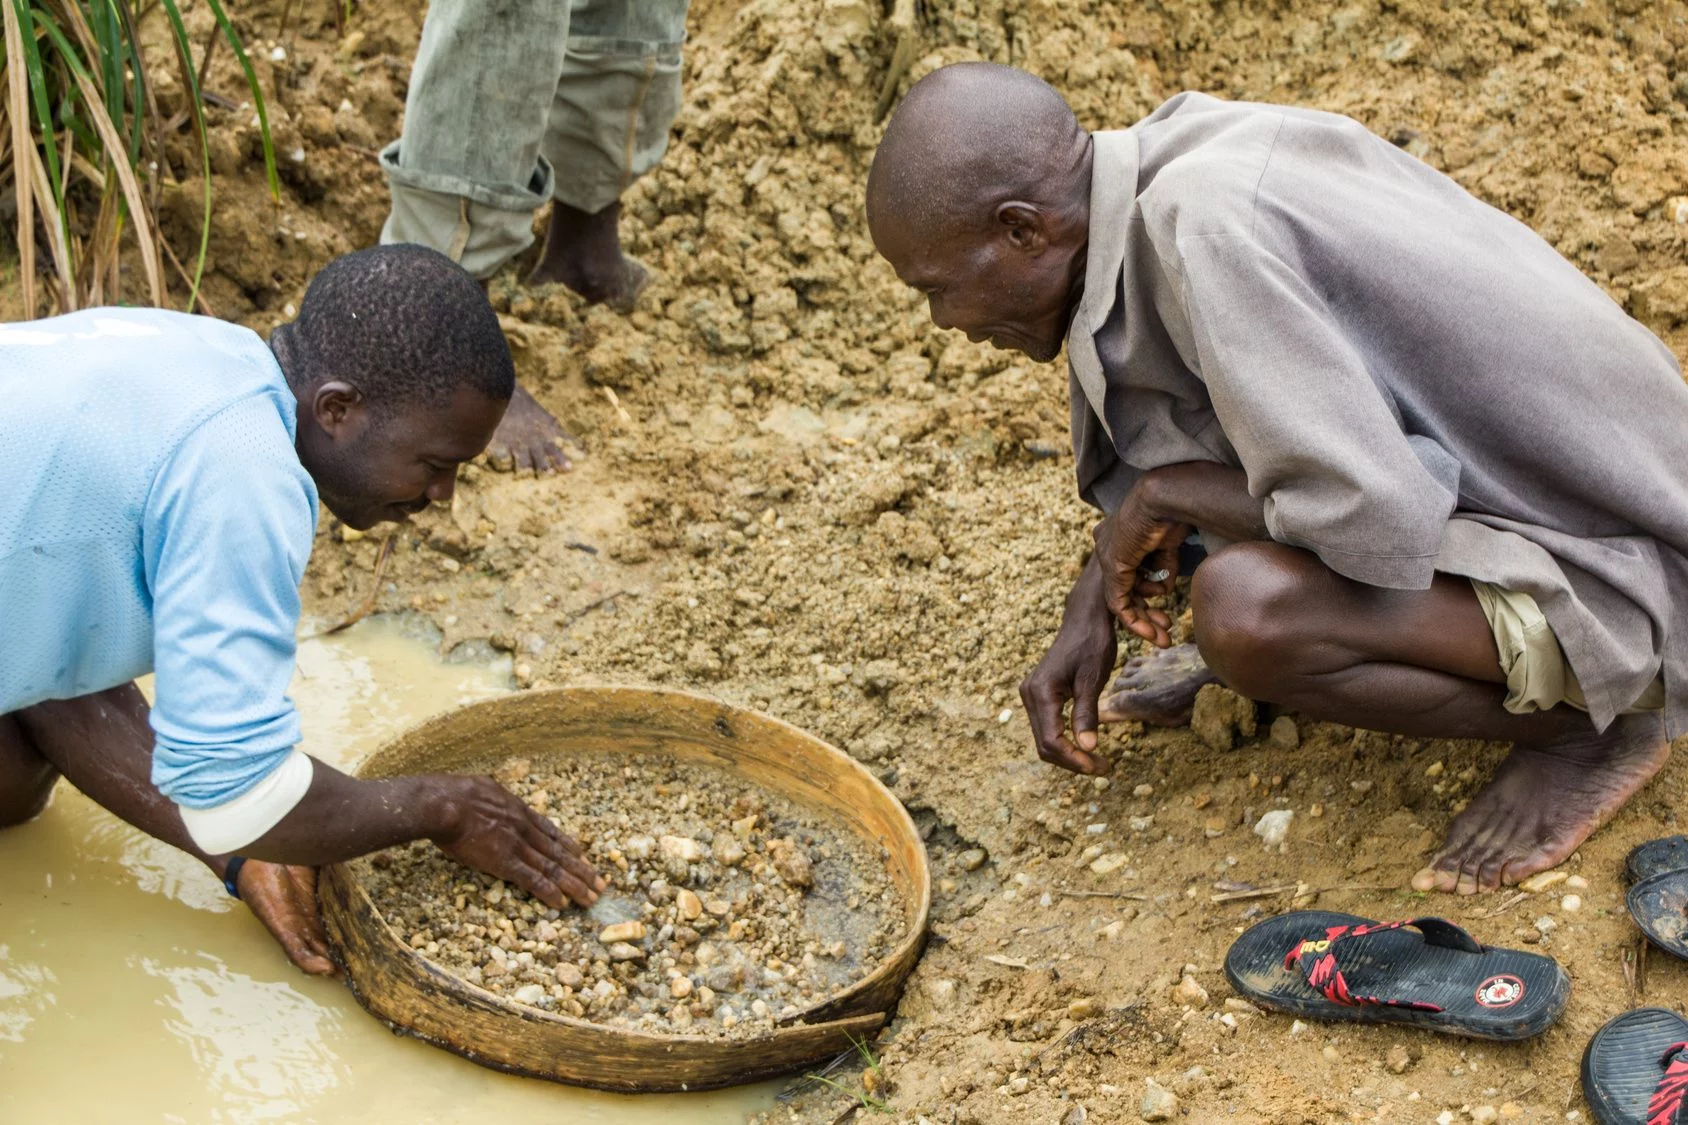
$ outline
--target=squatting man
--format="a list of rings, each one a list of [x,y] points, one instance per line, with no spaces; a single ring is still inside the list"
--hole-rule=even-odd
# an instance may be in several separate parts
[[[1409,736],[1486,739],[1514,744],[1494,778],[1453,821],[1443,847],[1411,881],[1416,888],[1470,893],[1517,881],[1563,860],[1662,767],[1672,738],[1688,732],[1688,387],[1671,352],[1526,226],[1472,197],[1450,179],[1338,115],[1180,93],[1130,129],[1087,134],[1057,92],[1028,73],[985,63],[941,68],[914,86],[889,125],[867,181],[868,218],[876,246],[904,282],[926,294],[934,323],[1048,363],[1067,345],[1079,492],[1105,514],[1053,645],[1021,687],[1041,757],[1084,774],[1108,769],[1096,751],[1098,721],[1183,722],[1199,686],[1210,680],[1315,718]],[[1172,591],[1181,545],[1195,528],[1209,553],[1191,576],[1194,646],[1171,646],[1168,617],[1147,600]],[[1115,622],[1165,651],[1129,666],[1103,698],[1116,653]]]
[[[433,775],[361,782],[301,753],[298,717],[286,693],[293,669],[301,581],[316,530],[319,501],[349,527],[362,530],[450,500],[458,466],[484,450],[514,393],[514,367],[496,316],[476,280],[440,253],[417,246],[384,246],[335,260],[310,283],[296,320],[277,329],[268,342],[233,324],[157,310],[101,308],[0,329],[0,457],[12,477],[0,507],[0,829],[37,815],[61,775],[131,825],[200,858],[254,911],[302,970],[332,971],[315,904],[314,867],[424,837],[467,865],[519,886],[550,905],[590,904],[605,884],[582,858],[580,846],[489,778]],[[151,709],[133,680],[156,673]]]

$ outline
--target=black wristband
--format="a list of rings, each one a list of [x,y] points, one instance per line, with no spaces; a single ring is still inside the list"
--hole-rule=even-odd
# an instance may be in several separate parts
[[[237,855],[229,858],[223,874],[223,884],[228,893],[236,899],[242,899],[238,887],[238,879],[240,872],[246,861],[245,857]]]

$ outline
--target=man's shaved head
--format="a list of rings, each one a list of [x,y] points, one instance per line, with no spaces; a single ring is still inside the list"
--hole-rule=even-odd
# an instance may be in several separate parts
[[[925,76],[909,90],[887,127],[868,176],[869,217],[889,215],[918,229],[973,229],[987,223],[994,205],[1011,200],[1054,203],[1046,197],[1054,180],[1064,180],[1087,149],[1087,135],[1060,94],[1040,78],[1009,66],[981,62],[950,65]]]
[[[867,187],[867,216],[875,245],[905,283],[926,293],[935,323],[1048,362],[1058,354],[1082,287],[1088,235],[1092,141],[1059,93],[1028,72],[987,62],[943,67],[914,84],[891,120],[871,166]]]

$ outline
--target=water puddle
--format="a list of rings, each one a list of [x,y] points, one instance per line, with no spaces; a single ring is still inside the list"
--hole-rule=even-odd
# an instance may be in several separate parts
[[[256,1122],[441,1124],[479,1119],[509,1125],[556,1123],[738,1125],[747,1113],[772,1106],[776,1084],[686,1096],[617,1096],[505,1076],[391,1033],[362,1011],[340,985],[298,975],[252,917],[197,863],[129,828],[63,784],[48,812],[32,824],[0,833],[0,1120],[251,1125]],[[306,750],[337,766],[349,767],[379,743],[431,713],[508,690],[509,659],[446,664],[400,622],[375,618],[341,635],[302,643],[292,692],[303,717]]]

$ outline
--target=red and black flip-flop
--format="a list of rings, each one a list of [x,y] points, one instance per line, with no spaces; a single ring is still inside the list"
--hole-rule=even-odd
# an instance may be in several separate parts
[[[1235,991],[1259,1006],[1316,1019],[1398,1024],[1475,1038],[1517,1040],[1540,1034],[1558,1019],[1569,997],[1570,979],[1553,959],[1538,954],[1484,946],[1452,922],[1430,917],[1382,923],[1351,915],[1320,911],[1298,911],[1261,922],[1240,936],[1227,954],[1224,970]]]
[[[1644,1008],[1626,1012],[1609,1021],[1592,1038],[1584,1054],[1581,1069],[1584,1096],[1598,1125],[1688,1125],[1688,1020],[1665,1008]]]
[[[1647,842],[1635,848],[1626,860],[1626,876],[1632,883],[1626,894],[1626,906],[1633,920],[1654,945],[1680,958],[1688,959],[1688,840],[1680,835]]]

